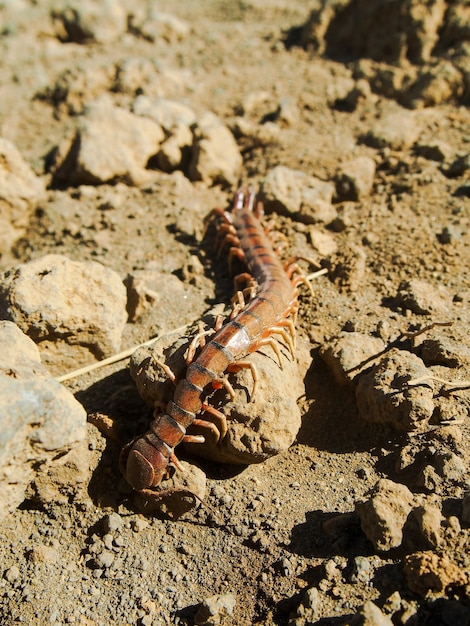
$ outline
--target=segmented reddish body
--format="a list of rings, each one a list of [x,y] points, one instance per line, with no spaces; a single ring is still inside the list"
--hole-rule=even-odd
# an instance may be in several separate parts
[[[187,437],[186,431],[203,409],[203,398],[213,387],[220,387],[225,373],[236,368],[245,356],[272,342],[274,334],[286,334],[285,327],[293,334],[293,325],[289,317],[298,309],[297,292],[298,277],[291,278],[296,266],[292,263],[285,269],[275,252],[259,220],[262,210],[261,203],[255,209],[253,192],[244,193],[241,189],[236,195],[231,212],[216,210],[209,215],[219,219],[223,242],[230,244],[230,254],[243,260],[256,283],[256,293],[249,303],[232,319],[221,328],[188,366],[185,377],[177,382],[173,398],[167,406],[166,412],[155,414],[147,433],[132,442],[123,450],[122,469],[128,481],[135,489],[148,495],[169,473],[170,468],[177,462],[174,456],[174,448]],[[155,491],[155,496],[169,492]]]

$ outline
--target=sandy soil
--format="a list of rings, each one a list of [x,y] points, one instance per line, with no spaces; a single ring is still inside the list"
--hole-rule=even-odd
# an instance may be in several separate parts
[[[302,425],[289,449],[260,463],[239,466],[196,458],[189,449],[178,455],[201,467],[207,477],[206,506],[195,507],[176,520],[154,509],[128,487],[117,466],[122,445],[147,429],[153,411],[139,396],[126,359],[64,382],[90,415],[85,440],[70,450],[56,451],[33,465],[20,505],[4,512],[0,525],[0,621],[4,624],[296,624],[470,624],[469,576],[470,477],[469,238],[469,36],[457,2],[396,2],[405,24],[395,48],[368,36],[375,21],[360,2],[334,2],[308,24],[309,10],[302,1],[197,2],[184,0],[171,6],[173,20],[158,18],[167,3],[74,3],[85,14],[90,4],[101,8],[88,30],[55,2],[0,2],[0,136],[13,143],[46,189],[39,198],[26,194],[17,208],[0,194],[6,227],[1,239],[0,271],[6,272],[52,253],[78,261],[96,261],[117,273],[128,287],[131,275],[148,282],[122,332],[121,350],[198,320],[217,303],[229,305],[233,287],[224,257],[216,258],[211,237],[203,238],[203,218],[213,207],[229,208],[239,180],[265,190],[267,213],[288,243],[284,256],[300,255],[315,262],[299,261],[307,274],[322,266],[329,272],[313,280],[314,296],[302,287],[297,325],[298,368],[287,369]],[[91,103],[105,95],[108,105],[134,112],[136,97],[163,98],[185,104],[198,118],[211,111],[234,136],[243,165],[230,164],[227,176],[195,175],[187,164],[166,168],[159,156],[127,171],[95,178],[71,161],[71,142]],[[333,185],[333,198],[312,213],[307,199],[296,211],[269,191],[265,180],[280,165]],[[44,364],[56,378],[96,360],[96,350],[52,337],[35,338]],[[412,358],[421,359],[428,377],[404,410],[392,398],[405,397]],[[387,362],[380,371],[373,370],[379,359],[367,363],[361,377],[343,374],[372,352],[370,338],[381,340]],[[406,18],[432,7],[432,17],[411,41]],[[383,524],[371,490],[388,493],[389,481],[392,485]],[[430,414],[418,424],[412,412],[431,402]],[[289,178],[283,191],[287,199],[300,192]],[[233,409],[244,417],[244,394],[238,394]],[[337,338],[357,337],[349,347],[334,348]],[[19,484],[23,469],[32,465],[26,457],[16,463]],[[199,605],[212,596],[220,597],[210,605],[205,619]],[[270,404],[269,386],[261,390],[258,402]],[[391,390],[385,391],[387,371],[392,371]],[[363,16],[350,31],[351,16]]]

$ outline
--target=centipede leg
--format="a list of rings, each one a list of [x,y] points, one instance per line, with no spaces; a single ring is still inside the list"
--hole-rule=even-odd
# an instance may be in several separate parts
[[[229,271],[232,272],[233,266],[233,259],[235,258],[239,259],[242,263],[246,263],[246,258],[245,254],[241,249],[241,248],[233,246],[229,249],[228,262],[229,267]]]
[[[287,345],[293,358],[294,356],[294,343],[292,338],[290,334],[286,330],[283,326],[276,326],[269,329],[270,334],[276,334],[280,335]]]
[[[252,391],[250,397],[250,401],[253,401],[254,396],[257,388],[258,382],[258,375],[257,370],[255,366],[252,362],[248,361],[238,361],[228,366],[227,371],[234,373],[238,372],[243,369],[250,369],[253,379],[253,386]]]
[[[314,295],[313,289],[310,282],[303,271],[300,267],[297,262],[298,260],[303,259],[310,263],[315,263],[306,257],[298,256],[290,259],[284,264],[284,268],[287,275],[292,281],[293,286],[296,287],[302,283],[306,285],[310,292],[313,297]],[[297,276],[293,278],[293,274],[297,274]]]
[[[220,314],[215,317],[214,327],[203,331],[202,328],[202,323],[199,324],[199,331],[192,340],[185,353],[184,357],[187,365],[189,365],[194,359],[195,354],[198,347],[202,348],[206,345],[205,337],[212,334],[216,333],[222,326],[223,322],[223,318]]]
[[[279,321],[278,325],[286,327],[288,329],[293,342],[294,348],[295,346],[295,339],[296,337],[295,332],[295,328],[293,320],[290,318],[286,318],[284,319]]]
[[[252,275],[248,272],[244,272],[234,277],[234,287],[235,291],[239,291],[240,284],[244,283],[248,285],[248,286],[252,284],[257,283],[256,282]]]
[[[194,435],[186,434],[183,439],[182,441],[186,443],[205,443],[205,439],[203,436],[199,435]],[[196,423],[197,421],[196,420],[192,423]]]
[[[212,327],[210,329],[203,331],[198,332],[194,337],[188,347],[184,355],[185,361],[188,366],[193,360],[198,347],[203,348],[205,345],[205,336],[213,334],[216,332]]]
[[[216,427],[218,426],[211,421],[197,418],[193,421],[193,425],[209,430],[213,434],[216,443],[219,439],[225,435],[227,429],[225,425],[225,431],[222,436],[221,431]],[[189,437],[195,438],[198,437],[202,438],[202,443],[204,442],[205,438],[200,436],[193,436],[189,435]],[[199,443],[200,441],[193,441],[185,439],[182,441],[190,441],[194,443]]]
[[[264,215],[264,210],[263,203],[260,201],[258,201],[254,210],[255,217],[259,220],[261,220]]]
[[[223,386],[233,401],[235,398],[235,393],[233,388],[231,384],[227,378],[223,376],[223,378],[214,379],[212,382],[212,385],[214,389],[221,389]]]
[[[239,238],[235,235],[229,233],[225,235],[223,239],[220,242],[216,250],[217,255],[219,258],[224,248],[228,243],[231,247],[240,248],[240,242]]]
[[[202,409],[203,411],[210,414],[215,419],[217,423],[216,425],[220,434],[220,438],[222,438],[226,435],[227,431],[227,419],[225,415],[220,411],[214,407],[206,403],[202,403]]]
[[[244,297],[243,292],[237,290],[231,300],[231,304],[233,305],[233,309],[230,315],[230,320],[233,320],[245,306],[245,301]]]
[[[218,229],[215,241],[215,249],[218,250],[221,245],[223,245],[225,237],[229,234],[235,237],[237,232],[235,228],[232,224],[224,222],[218,226]]]
[[[275,353],[278,360],[280,369],[283,369],[281,353],[278,344],[273,337],[268,337],[261,340],[256,343],[256,350],[262,347],[267,346],[271,347]]]
[[[229,212],[219,208],[216,208],[211,210],[207,216],[205,217],[204,222],[205,230],[213,219],[220,219],[223,223],[228,224],[232,224],[233,222],[232,214]]]
[[[160,367],[164,372],[172,383],[176,384],[176,376],[169,366],[163,362],[157,359],[154,359],[154,363]]]

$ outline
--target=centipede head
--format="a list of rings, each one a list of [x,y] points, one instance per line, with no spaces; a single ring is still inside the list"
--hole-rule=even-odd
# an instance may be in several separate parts
[[[166,456],[150,442],[147,435],[138,438],[132,441],[122,449],[119,463],[121,471],[129,484],[136,490],[139,491],[156,487],[163,480],[168,477],[174,472],[174,468],[169,462],[168,456]]]

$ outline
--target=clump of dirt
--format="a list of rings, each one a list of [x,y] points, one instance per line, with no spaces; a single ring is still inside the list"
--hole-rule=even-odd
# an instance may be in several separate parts
[[[375,623],[464,624],[469,622],[470,433],[469,194],[470,149],[468,8],[459,2],[341,0],[305,7],[305,2],[181,2],[168,13],[164,3],[23,1],[0,3],[0,273],[1,342],[5,349],[0,370],[0,490],[0,610],[2,624],[164,624],[285,625]],[[191,432],[208,440],[177,447],[183,469],[165,483],[177,493],[156,503],[134,492],[119,470],[122,446],[147,431],[156,407],[172,398],[173,384],[156,360],[164,361],[177,376],[185,375],[184,353],[195,335],[214,327],[214,314],[229,315],[234,287],[225,247],[218,256],[214,232],[203,223],[211,208],[228,209],[240,180],[258,190],[277,249],[286,260],[295,256],[315,292],[300,287],[294,355],[281,339],[279,356],[267,346],[253,357],[259,385],[252,400],[253,370],[228,375],[235,397],[222,388],[210,395],[210,403],[227,417],[228,434],[217,441],[222,418]],[[121,351],[120,360],[98,361]]]

